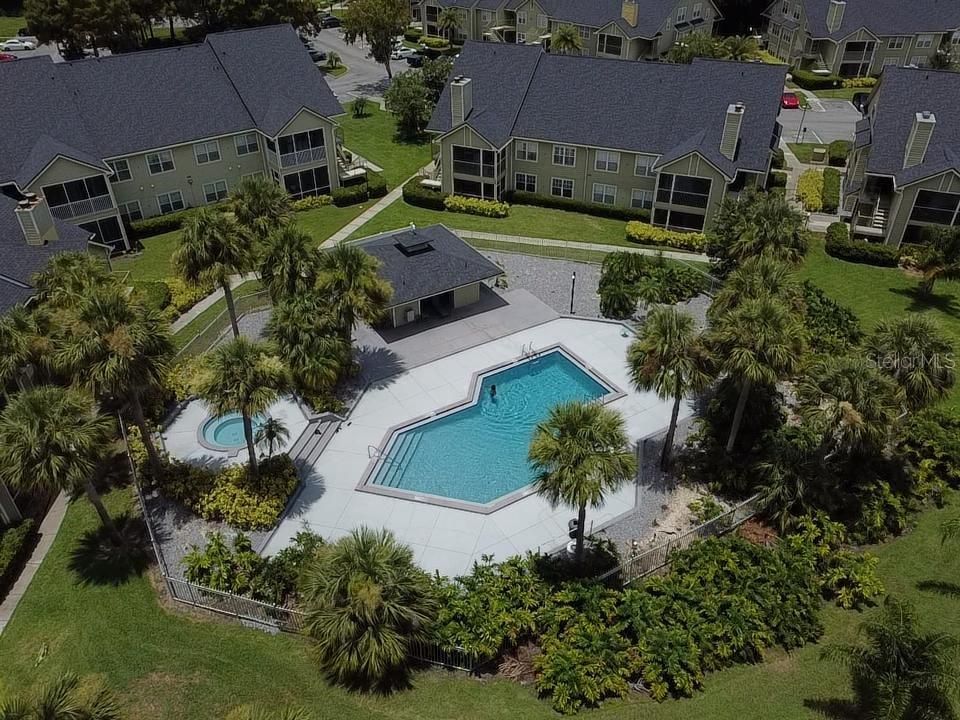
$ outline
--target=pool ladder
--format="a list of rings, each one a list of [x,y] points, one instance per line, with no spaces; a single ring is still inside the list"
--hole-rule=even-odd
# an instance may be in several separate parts
[[[383,460],[389,463],[394,464],[399,466],[400,464],[397,460],[391,457],[390,454],[376,446],[368,445],[368,459],[374,459]]]
[[[539,356],[540,352],[535,350],[532,340],[529,345],[525,343],[521,347],[521,358],[526,358],[535,357]]]

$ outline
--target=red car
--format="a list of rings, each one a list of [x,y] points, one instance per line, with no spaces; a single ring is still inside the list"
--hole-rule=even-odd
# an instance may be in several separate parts
[[[790,92],[782,93],[781,104],[782,109],[800,109],[800,102],[797,94]]]
[[[0,53],[0,63],[14,61],[18,59],[15,55],[10,54],[6,53]]]

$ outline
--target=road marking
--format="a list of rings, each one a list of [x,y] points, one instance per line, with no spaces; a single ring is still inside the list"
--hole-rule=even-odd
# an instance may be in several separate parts
[[[817,131],[810,129],[812,130],[809,130],[810,134],[815,138],[817,143],[823,144],[823,140],[821,138],[816,132]]]

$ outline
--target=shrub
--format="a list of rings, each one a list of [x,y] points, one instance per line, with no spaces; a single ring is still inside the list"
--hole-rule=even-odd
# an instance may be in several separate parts
[[[352,117],[359,119],[366,116],[366,110],[368,102],[368,98],[363,95],[359,95],[354,101],[352,105]]]
[[[448,211],[493,218],[503,218],[509,216],[509,205],[506,203],[456,195],[450,195],[444,199],[444,205]]]
[[[793,82],[801,88],[814,91],[841,87],[843,81],[840,77],[833,75],[821,75],[806,70],[798,69],[794,69],[790,71],[793,78]]]
[[[772,169],[781,170],[786,167],[785,153],[782,148],[777,148],[773,153],[771,165]]]
[[[774,170],[770,173],[768,181],[768,189],[785,188],[788,180],[788,175],[786,172]]]
[[[694,520],[697,525],[701,525],[723,514],[724,510],[722,506],[711,496],[704,496],[688,504],[688,508],[692,513]]]
[[[403,200],[408,204],[434,210],[442,211],[446,209],[445,201],[449,194],[443,192],[426,188],[420,184],[421,180],[418,176],[408,181],[403,187]]]
[[[833,168],[826,168],[823,172],[822,203],[822,208],[824,212],[832,214],[837,212],[840,203],[841,183],[841,175],[839,171]]]
[[[808,279],[803,285],[805,308],[804,319],[812,346],[815,351],[830,354],[842,354],[851,346],[859,343],[863,337],[863,332],[858,318],[852,310],[838,303]]]
[[[852,142],[844,140],[837,140],[830,143],[827,150],[829,165],[835,167],[842,167],[846,165],[848,157],[852,148]]]
[[[622,319],[632,316],[640,299],[648,303],[672,304],[686,300],[704,291],[707,285],[707,277],[693,268],[673,263],[668,263],[661,257],[651,259],[640,254],[622,251],[608,254],[604,259],[599,286],[601,313],[607,317]]]
[[[343,207],[364,202],[369,199],[369,191],[366,183],[362,183],[354,185],[344,186],[334,189],[331,195],[333,204],[338,207]]]
[[[843,88],[849,89],[858,88],[872,88],[878,83],[878,78],[866,76],[868,77],[863,77],[847,78],[843,79],[842,84]]]
[[[899,262],[899,250],[891,246],[856,240],[839,240],[828,237],[825,246],[827,254],[835,258],[851,262],[886,267],[896,267]]]
[[[291,209],[295,212],[301,212],[327,206],[332,203],[332,199],[330,195],[319,195],[317,196],[309,196],[296,200],[291,203]]]
[[[422,38],[423,32],[420,28],[414,27],[408,27],[404,32],[403,36],[406,41],[416,43]]]
[[[141,239],[169,232],[180,229],[186,220],[194,214],[194,210],[188,209],[182,211],[156,216],[135,221],[128,225],[128,234],[135,239]]]
[[[850,242],[850,235],[849,224],[842,222],[834,222],[829,225],[826,232],[826,242]]]
[[[133,284],[135,290],[140,296],[143,302],[149,309],[157,311],[162,311],[168,307],[171,303],[171,292],[169,287],[166,282],[160,281],[134,281]]]
[[[960,418],[955,414],[936,409],[929,409],[913,415],[900,428],[897,446],[898,454],[905,459],[908,468],[918,482],[940,481],[954,487],[960,487]]]
[[[213,285],[208,283],[191,284],[178,277],[171,277],[164,281],[168,287],[171,295],[170,305],[176,309],[180,313],[184,312],[215,290]]]
[[[510,191],[505,194],[505,200],[513,204],[523,204],[581,213],[596,216],[629,221],[633,220],[650,221],[650,211],[645,209],[638,209],[612,206],[596,203],[590,203],[572,199],[543,195],[521,191]]]
[[[824,178],[823,174],[820,170],[810,169],[802,173],[798,181],[797,190],[797,199],[801,201],[805,210],[809,212],[820,212],[823,207],[823,198]]]
[[[34,532],[34,520],[27,518],[16,524],[0,530],[0,601],[4,598],[16,579],[33,546]]]
[[[437,50],[442,50],[450,47],[449,42],[444,38],[426,36],[428,37],[420,37],[420,43],[426,48]]]
[[[388,186],[386,180],[383,175],[374,171],[367,169],[367,183],[368,193],[370,198],[380,198],[386,196],[388,192]]]
[[[702,233],[685,233],[673,231],[636,221],[627,222],[626,233],[626,239],[631,242],[649,245],[664,246],[694,251],[702,251],[706,245],[706,235]]]

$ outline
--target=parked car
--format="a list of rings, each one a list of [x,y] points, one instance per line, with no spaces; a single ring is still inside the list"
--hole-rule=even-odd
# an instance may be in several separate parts
[[[11,38],[0,44],[0,51],[13,51],[32,50],[36,49],[36,43],[31,40],[28,40],[24,38]]]
[[[418,54],[414,54],[414,55],[407,57],[406,60],[409,66],[416,68],[422,67],[424,59],[422,55]]]
[[[336,16],[331,14],[327,14],[321,17],[320,24],[321,28],[334,28],[342,26],[342,21]]]
[[[796,109],[800,108],[800,100],[796,93],[788,92],[782,94],[781,103],[781,107],[784,109]]]
[[[0,53],[0,63],[14,61],[18,59],[17,56],[11,54],[5,53]]]
[[[311,47],[308,51],[310,57],[312,61],[317,62],[325,61],[327,59],[327,55],[325,51],[319,50]]]
[[[863,113],[867,107],[867,103],[870,93],[868,92],[859,92],[854,94],[851,100],[852,104]]]
[[[413,49],[405,47],[401,47],[396,49],[395,49],[391,55],[391,59],[396,60],[400,60],[409,58],[417,54],[417,51]]]

